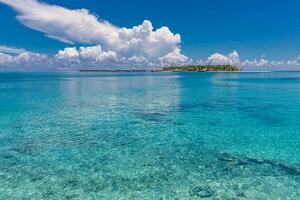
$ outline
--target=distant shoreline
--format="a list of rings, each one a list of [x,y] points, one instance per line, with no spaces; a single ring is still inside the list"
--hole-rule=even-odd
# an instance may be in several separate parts
[[[240,70],[238,67],[230,65],[193,65],[189,66],[183,66],[171,67],[167,67],[160,69],[155,70],[137,69],[110,69],[92,68],[87,68],[85,69],[83,68],[78,71],[83,72],[240,72]]]
[[[237,72],[241,70],[236,66],[232,65],[188,65],[186,66],[167,67],[166,67],[161,70],[161,71],[166,72]]]

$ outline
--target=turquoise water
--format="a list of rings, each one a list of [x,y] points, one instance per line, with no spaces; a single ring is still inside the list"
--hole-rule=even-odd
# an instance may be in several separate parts
[[[300,72],[246,73],[70,73],[0,73],[0,199],[195,199],[300,199]]]

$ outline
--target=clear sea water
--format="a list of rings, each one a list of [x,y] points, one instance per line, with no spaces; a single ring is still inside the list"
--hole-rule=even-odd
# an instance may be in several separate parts
[[[173,199],[218,199],[222,200],[253,199],[300,199],[300,72],[244,73],[86,73],[74,72],[44,73],[0,73],[0,199],[149,199],[154,200]]]

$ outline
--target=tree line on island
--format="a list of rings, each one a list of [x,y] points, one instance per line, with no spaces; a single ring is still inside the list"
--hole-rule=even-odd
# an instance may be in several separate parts
[[[189,65],[187,66],[167,67],[161,69],[163,70],[160,71],[165,72],[234,72],[239,71],[239,68],[237,66],[231,65]]]

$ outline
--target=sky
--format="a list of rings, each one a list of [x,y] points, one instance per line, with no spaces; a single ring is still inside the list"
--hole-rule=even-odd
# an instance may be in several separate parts
[[[120,67],[153,68],[189,64],[233,64],[245,69],[261,70],[270,69],[288,70],[293,69],[300,69],[300,12],[298,12],[300,1],[294,0],[285,1],[281,0],[264,1],[258,0],[197,0],[175,1],[167,0],[163,1],[155,0],[142,1],[138,0],[100,0],[96,1],[88,0],[83,1],[51,0],[38,1],[34,0],[0,0],[0,69],[75,69],[86,66],[109,67]]]

